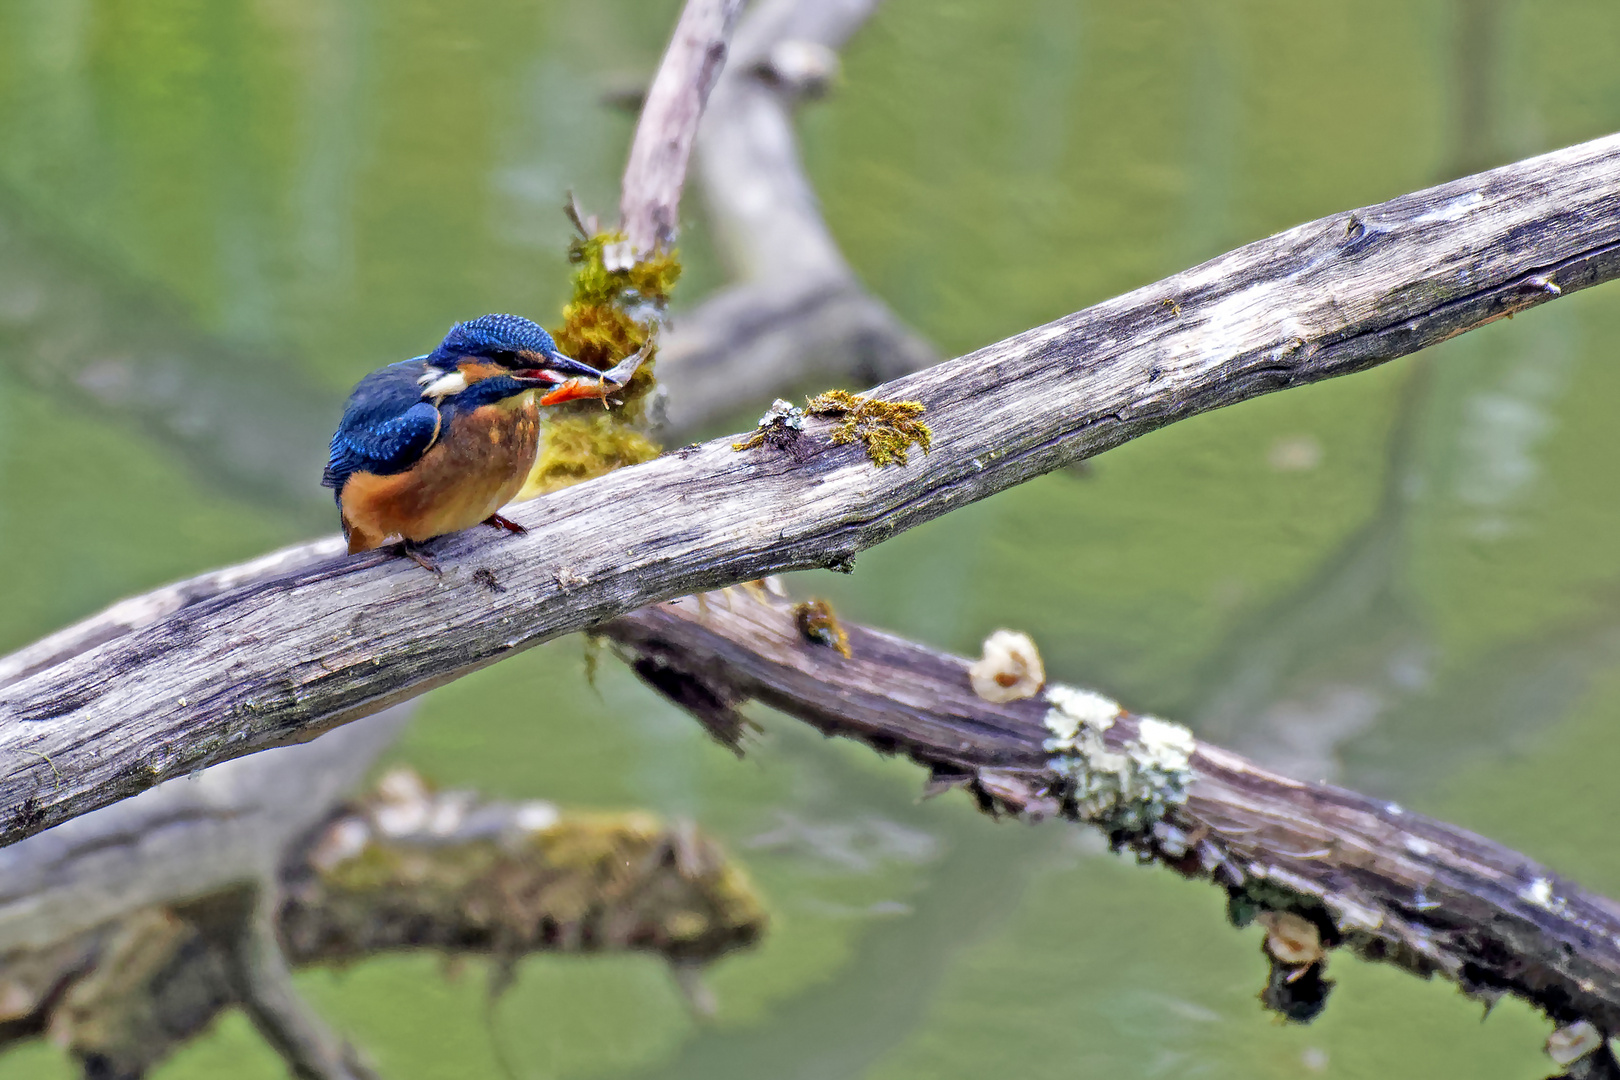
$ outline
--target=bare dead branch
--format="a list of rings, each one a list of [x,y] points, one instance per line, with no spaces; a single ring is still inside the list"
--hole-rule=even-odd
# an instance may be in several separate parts
[[[742,7],[742,0],[688,0],[646,98],[632,144],[621,187],[621,220],[632,258],[671,244],[678,230],[678,208],[691,148],[705,104],[725,62],[728,40]]]
[[[302,1080],[379,1080],[378,1074],[361,1057],[358,1051],[339,1037],[297,993],[288,964],[277,939],[275,903],[269,889],[251,886],[208,896],[177,910],[184,921],[195,927],[217,957],[227,999],[237,1001],[258,1032],[282,1058],[294,1076]]]
[[[1286,231],[1132,293],[877,389],[882,398],[922,400],[935,436],[934,452],[903,468],[874,469],[858,447],[832,445],[825,420],[807,422],[802,453],[734,452],[727,438],[556,493],[513,512],[530,535],[497,542],[476,533],[445,538],[438,550],[449,570],[438,578],[380,552],[334,560],[320,547],[286,554],[285,572],[196,604],[49,667],[0,688],[0,753],[11,768],[0,781],[0,839],[10,842],[174,776],[268,746],[306,739],[563,633],[574,632],[661,599],[800,567],[846,567],[856,552],[935,516],[1180,419],[1278,389],[1358,371],[1620,274],[1620,137],[1609,137]]]
[[[1234,919],[1251,918],[1263,910],[1289,912],[1309,921],[1325,945],[1346,947],[1367,959],[1389,962],[1425,977],[1437,972],[1487,1002],[1507,992],[1528,1000],[1562,1025],[1586,1019],[1608,1034],[1620,1030],[1620,907],[1494,842],[1399,807],[1329,785],[1296,782],[1201,741],[1191,753],[1192,778],[1184,803],[1135,829],[1090,817],[1053,745],[1057,689],[1003,704],[982,700],[970,686],[968,660],[845,622],[850,658],[801,634],[791,602],[754,585],[644,608],[600,628],[633,661],[651,661],[728,692],[733,702],[752,697],[833,735],[854,738],[887,753],[901,753],[931,769],[937,783],[969,787],[985,809],[1036,819],[1058,815],[1092,821],[1114,831],[1114,842],[1189,877],[1209,879],[1229,894]],[[1143,731],[1143,717],[1122,712],[1104,734],[1110,750],[1126,754]],[[1291,986],[1316,961],[1279,964]]]

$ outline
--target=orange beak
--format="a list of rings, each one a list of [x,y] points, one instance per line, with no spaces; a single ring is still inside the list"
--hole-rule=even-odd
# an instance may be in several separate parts
[[[599,378],[594,379],[575,377],[567,380],[539,398],[539,403],[544,406],[548,406],[574,400],[588,398],[604,399],[609,391],[620,388]]]

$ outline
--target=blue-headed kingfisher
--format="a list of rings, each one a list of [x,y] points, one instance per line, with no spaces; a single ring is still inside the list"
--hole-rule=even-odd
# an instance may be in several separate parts
[[[488,315],[455,325],[433,352],[386,366],[364,377],[352,392],[333,440],[321,484],[333,488],[350,554],[371,550],[398,539],[403,553],[430,569],[438,569],[415,545],[432,538],[483,523],[520,533],[524,528],[496,513],[520,490],[537,456],[540,406],[604,394],[617,372],[604,373],[562,354],[544,328],[514,315]]]

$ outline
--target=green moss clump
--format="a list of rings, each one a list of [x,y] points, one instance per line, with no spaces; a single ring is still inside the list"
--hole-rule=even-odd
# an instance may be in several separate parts
[[[841,417],[831,434],[833,444],[846,444],[860,440],[870,460],[879,467],[891,464],[908,464],[908,450],[914,443],[926,453],[931,449],[932,433],[928,426],[917,419],[925,410],[925,405],[916,401],[888,401],[867,398],[841,390],[832,390],[808,400],[806,410],[811,415]]]
[[[568,253],[574,265],[572,300],[564,307],[564,325],[552,331],[560,351],[602,371],[645,348],[647,356],[627,385],[611,393],[612,408],[605,409],[601,401],[585,399],[549,407],[543,411],[544,427],[539,455],[518,498],[526,499],[656,457],[662,450],[644,431],[647,399],[655,385],[656,330],[681,271],[678,252],[658,252],[623,269],[608,269],[605,251],[624,240],[618,232],[604,232],[574,240]]]
[[[585,402],[594,406],[594,412],[548,417],[543,432],[539,454],[520,498],[526,498],[567,487],[626,466],[650,460],[660,453],[660,446],[613,411],[605,411],[599,403]]]
[[[820,599],[811,599],[794,606],[793,610],[798,631],[803,638],[813,643],[831,648],[847,659],[852,656],[847,636],[829,603]]]
[[[603,371],[648,345],[682,271],[677,251],[657,252],[625,269],[608,269],[604,256],[606,249],[623,242],[622,233],[606,232],[572,242],[568,256],[575,265],[573,298],[564,308],[564,325],[553,333],[559,348],[566,354]],[[653,373],[656,344],[628,385],[613,396],[623,402],[621,413],[629,423],[643,420],[644,399],[656,383]],[[558,406],[556,411],[584,411],[594,404],[587,401]]]

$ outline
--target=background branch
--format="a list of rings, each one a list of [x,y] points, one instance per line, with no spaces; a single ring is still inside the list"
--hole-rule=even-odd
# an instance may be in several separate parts
[[[629,154],[621,190],[621,223],[633,258],[671,244],[678,230],[678,209],[691,148],[708,97],[725,63],[728,41],[744,0],[688,0],[646,97]]]
[[[735,453],[724,439],[541,498],[514,512],[531,535],[500,543],[461,533],[440,543],[449,572],[433,578],[380,553],[334,561],[321,549],[287,555],[287,572],[189,608],[0,688],[0,751],[17,764],[0,782],[1,838],[15,840],[173,776],[268,746],[308,738],[552,637],[585,628],[654,601],[788,569],[846,565],[857,551],[957,507],[1185,417],[1271,391],[1357,371],[1620,274],[1620,138],[1610,137],[1286,231],[1137,291],[881,388],[879,394],[925,402],[936,450],[904,468],[874,469],[857,446],[831,445],[825,421],[810,421],[796,453]]]
[[[938,362],[937,352],[860,284],[827,227],[799,156],[792,115],[801,101],[825,93],[838,76],[838,51],[877,9],[878,0],[768,0],[752,9],[739,29],[732,62],[716,85],[698,140],[698,167],[711,233],[737,281],[677,318],[660,354],[661,375],[670,392],[666,415],[673,432],[689,432],[734,412],[740,402],[765,401],[799,387],[821,389],[829,382],[871,386]]]
[[[244,1002],[298,1075],[352,1076],[364,1070],[287,986],[285,967],[354,962],[401,949],[432,949],[451,962],[475,955],[490,959],[492,993],[508,984],[516,961],[535,952],[579,953],[634,950],[662,955],[697,1009],[705,1002],[699,974],[709,962],[757,940],[767,920],[750,887],[714,843],[687,823],[667,826],[648,814],[565,814],[547,802],[488,802],[467,791],[433,792],[409,770],[395,769],[354,803],[326,808],[323,820],[290,843],[268,848],[281,858],[268,880],[198,893],[188,890],[183,856],[157,852],[167,867],[183,871],[171,897],[130,896],[117,916],[49,940],[18,944],[25,919],[8,910],[0,921],[0,1044],[48,1032],[94,1076],[131,1078],[143,1075],[208,1025],[230,1003]],[[251,758],[275,763],[295,790],[299,762],[292,747]],[[48,833],[12,848],[15,853],[45,852]],[[115,817],[139,798],[80,820]],[[243,813],[257,817],[274,811],[250,806]]]

